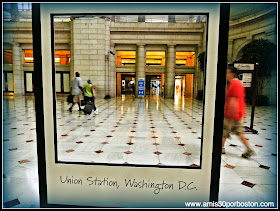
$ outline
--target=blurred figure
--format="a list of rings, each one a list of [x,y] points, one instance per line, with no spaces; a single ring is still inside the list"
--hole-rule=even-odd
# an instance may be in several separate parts
[[[82,80],[80,77],[80,76],[79,72],[76,72],[75,75],[76,76],[72,79],[71,84],[70,92],[73,96],[73,101],[72,105],[69,109],[70,112],[72,112],[72,110],[73,106],[77,103],[79,107],[79,111],[82,111],[80,103],[80,96],[81,92],[83,95]]]
[[[135,83],[133,83],[132,82],[131,87],[133,91],[133,95],[135,96]]]
[[[237,74],[237,68],[230,66],[228,66],[227,73],[227,79],[228,83],[226,92],[224,112],[224,126],[223,131],[222,150],[222,154],[225,154],[225,150],[224,146],[225,144],[226,138],[230,138],[230,133],[236,133],[236,134],[247,148],[246,152],[242,154],[242,157],[247,158],[254,154],[254,152],[250,146],[248,140],[242,133],[242,124],[245,113],[246,106],[245,101],[245,89],[241,81],[236,78]]]

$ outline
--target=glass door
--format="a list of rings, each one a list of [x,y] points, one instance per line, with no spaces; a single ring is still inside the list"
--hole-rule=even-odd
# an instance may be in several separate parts
[[[57,71],[56,74],[56,79],[55,77],[56,83],[56,92],[59,93],[69,93],[70,91],[70,73],[68,70],[67,72]]]
[[[154,95],[159,96],[161,92],[162,80],[162,76],[159,72],[159,74],[148,75],[147,73],[146,78],[146,82],[147,80],[146,87],[146,95]]]
[[[121,94],[128,95],[132,95],[136,93],[134,93],[135,87],[134,89],[135,85],[135,75],[129,74],[122,74],[121,77],[121,85],[122,89],[121,90]]]
[[[3,92],[14,92],[14,88],[13,73],[12,71],[4,71],[3,76]]]
[[[34,93],[33,89],[34,87],[32,77],[33,79],[33,72],[31,71],[25,71],[24,74],[24,79],[25,93]]]

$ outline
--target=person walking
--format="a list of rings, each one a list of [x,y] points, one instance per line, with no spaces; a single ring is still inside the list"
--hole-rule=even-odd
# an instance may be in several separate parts
[[[132,82],[131,87],[133,91],[133,95],[135,96],[135,83],[133,83]]]
[[[70,106],[69,111],[72,112],[72,110],[73,106],[77,103],[79,107],[79,111],[82,111],[80,103],[80,96],[81,92],[83,95],[82,80],[80,77],[80,75],[78,71],[77,73],[76,71],[75,76],[71,81],[71,85],[70,92],[73,96],[73,101],[71,107]]]
[[[229,138],[231,133],[235,133],[246,147],[246,151],[242,155],[242,157],[247,158],[255,153],[250,146],[247,138],[243,135],[242,130],[242,121],[245,115],[246,108],[245,99],[245,89],[241,81],[236,78],[237,74],[237,69],[234,67],[229,65],[227,69],[227,74],[226,76],[229,83],[227,86],[225,99],[224,116],[223,138],[222,143],[222,154],[225,154],[225,147],[224,147],[226,139]]]
[[[164,97],[164,85],[162,83],[161,88],[161,97]]]
[[[93,81],[89,80],[86,82],[88,83],[85,87],[84,99],[86,102],[90,102],[90,100],[93,104],[93,109],[95,114],[98,114],[98,110],[95,105],[95,98],[96,98],[94,90],[94,85],[93,87],[92,82]]]

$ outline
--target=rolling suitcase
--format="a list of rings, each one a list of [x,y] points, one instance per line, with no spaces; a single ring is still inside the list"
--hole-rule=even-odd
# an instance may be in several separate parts
[[[93,107],[93,103],[91,102],[87,102],[85,105],[84,109],[83,110],[85,115],[88,114],[90,115],[92,111]]]

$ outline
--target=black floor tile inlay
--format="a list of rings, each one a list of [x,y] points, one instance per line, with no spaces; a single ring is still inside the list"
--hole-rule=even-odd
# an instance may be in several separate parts
[[[19,201],[18,199],[15,199],[4,203],[3,202],[4,208],[10,208],[15,206],[21,203]]]

